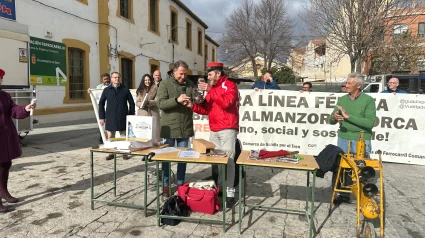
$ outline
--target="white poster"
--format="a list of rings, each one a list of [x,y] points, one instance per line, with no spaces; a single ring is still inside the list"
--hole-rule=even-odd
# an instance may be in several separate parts
[[[283,149],[292,151],[296,150],[303,154],[317,155],[328,144],[337,144],[338,125],[328,125],[328,120],[336,104],[338,97],[345,94],[332,93],[301,93],[297,91],[288,91],[262,90],[258,92],[251,90],[240,90],[241,97],[240,118],[240,131],[238,137],[241,141],[244,150],[265,148],[271,150]],[[377,114],[372,136],[372,159],[378,159],[377,151],[381,149],[383,161],[425,165],[425,95],[401,94],[396,95],[390,94],[376,94],[369,94],[375,98]],[[207,116],[194,115],[195,138],[209,139],[209,128]]]
[[[155,128],[153,117],[143,116],[128,115],[127,117],[126,138],[128,140],[143,142],[151,141],[153,138],[153,136]]]

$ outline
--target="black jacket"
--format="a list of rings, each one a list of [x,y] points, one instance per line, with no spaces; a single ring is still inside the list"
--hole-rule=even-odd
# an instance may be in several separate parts
[[[105,119],[105,129],[108,131],[126,131],[126,115],[135,115],[135,105],[133,97],[130,92],[129,89],[122,85],[121,85],[116,88],[114,88],[112,84],[103,90],[101,97],[99,101],[99,119]],[[107,103],[106,114],[105,111],[105,101]]]
[[[320,170],[324,173],[325,173],[329,171],[336,171],[338,168],[341,157],[340,154],[344,154],[344,152],[340,147],[330,144],[329,144],[320,152],[318,156],[315,156],[316,162],[318,163]]]

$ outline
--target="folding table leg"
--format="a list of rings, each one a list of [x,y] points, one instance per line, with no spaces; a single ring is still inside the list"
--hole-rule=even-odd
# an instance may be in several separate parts
[[[116,189],[117,191],[116,186],[117,188],[116,183],[117,179],[116,172],[117,174],[116,159],[116,153],[114,153],[114,194],[115,198],[117,196],[116,193]]]
[[[94,210],[94,179],[93,175],[94,177],[94,171],[93,173],[94,168],[93,157],[93,151],[90,151],[90,169],[91,167],[90,171],[91,177],[90,183],[91,185],[91,210]]]
[[[159,216],[160,208],[160,204],[159,199],[160,201],[159,190],[159,175],[158,177],[159,171],[159,163],[161,162],[157,161],[155,162],[156,164],[156,177],[157,175],[156,182],[156,192],[157,200],[156,198],[157,202],[157,225],[159,228],[160,224],[160,220]]]

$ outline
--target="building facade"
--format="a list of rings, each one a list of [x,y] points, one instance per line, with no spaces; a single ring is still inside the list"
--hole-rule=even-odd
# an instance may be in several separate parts
[[[146,1],[130,0],[41,0],[37,1],[21,0],[15,1],[16,21],[0,19],[1,30],[25,28],[28,39],[28,61],[30,84],[36,88],[37,96],[37,109],[34,114],[41,123],[94,117],[89,96],[86,91],[89,87],[93,88],[100,83],[100,75],[104,73],[120,72],[122,76],[122,83],[129,88],[137,88],[143,74],[150,74],[159,69],[164,79],[174,62],[182,59],[189,64],[189,74],[204,74],[206,63],[217,59],[217,49],[219,45],[204,33],[208,26],[184,4],[178,0],[150,0]]]
[[[234,75],[235,77],[247,79],[254,79],[254,71],[252,61],[249,57],[239,61],[230,66],[229,69]],[[262,72],[265,67],[264,66],[265,61],[263,55],[257,52],[257,56],[255,58],[255,62],[257,71],[257,75],[260,77],[262,76]],[[276,59],[271,63],[271,65],[272,69],[274,67],[279,68],[285,65],[287,65],[286,64]]]
[[[302,63],[302,69],[299,76],[305,80],[303,81],[320,81],[325,79],[327,67],[326,66],[326,60],[325,56],[326,52],[326,40],[314,39],[315,40],[310,40],[305,48],[305,52]]]
[[[397,17],[393,17],[389,18],[384,29],[380,31],[384,33],[379,37],[382,43],[377,47],[371,50],[368,55],[363,64],[362,72],[365,74],[370,74],[407,73],[415,74],[421,72],[425,72],[425,8],[417,8],[413,11],[409,11],[406,15],[401,14]]]

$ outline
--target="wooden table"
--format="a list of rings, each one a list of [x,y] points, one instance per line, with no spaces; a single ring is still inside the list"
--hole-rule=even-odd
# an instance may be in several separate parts
[[[223,170],[221,171],[226,171],[228,159],[228,157],[222,157],[208,156],[201,154],[199,158],[178,158],[178,152],[170,152],[172,153],[157,154],[151,159],[156,162],[156,173],[159,174],[159,166],[160,162],[165,162],[172,163],[170,162],[186,163],[213,164],[221,166]],[[160,211],[161,207],[159,203],[159,179],[157,179],[156,189],[157,195],[157,226],[160,226],[160,222],[161,218],[184,220],[199,221],[215,223],[219,223],[223,225],[223,231],[226,232],[226,196],[227,198],[226,191],[227,185],[226,187],[227,174],[224,172],[222,174],[223,185],[222,183],[222,191],[223,195],[222,200],[222,209],[223,215],[221,220],[217,220],[198,218],[186,217],[176,216],[160,215]],[[171,164],[169,166],[169,177],[170,179]]]
[[[242,176],[244,173],[245,167],[251,166],[276,168],[281,169],[298,170],[307,171],[306,199],[306,204],[304,210],[296,210],[279,208],[269,207],[264,206],[256,204],[246,204],[245,196],[246,184],[246,176],[244,176],[244,182],[239,184],[239,233],[241,233],[241,225],[243,216],[245,213],[245,207],[252,207],[255,209],[261,209],[270,210],[285,211],[305,214],[308,219],[309,223],[309,237],[312,237],[313,233],[314,225],[314,195],[316,172],[319,167],[315,160],[313,156],[309,155],[301,155],[304,160],[300,160],[297,164],[285,162],[269,161],[248,159],[249,151],[242,151],[236,163],[241,166],[239,166],[239,181],[242,181]],[[313,175],[312,184],[310,187],[310,173],[314,174]],[[309,199],[310,201],[309,191],[311,194],[311,204],[309,208]],[[243,206],[243,213],[242,210],[242,204]],[[243,195],[243,201],[242,198],[242,193]]]
[[[91,178],[91,209],[94,210],[94,202],[100,202],[105,203],[111,205],[134,208],[143,209],[145,218],[147,215],[147,207],[154,202],[155,198],[151,201],[147,202],[147,183],[148,163],[150,159],[155,155],[152,152],[152,150],[158,149],[163,147],[154,147],[131,152],[132,153],[123,152],[112,149],[102,149],[94,148],[90,147],[90,156]],[[116,195],[117,186],[116,183],[117,177],[116,173],[117,171],[117,167],[116,160],[117,154],[132,156],[140,156],[144,158],[144,194],[143,205],[128,203],[109,201],[98,199],[103,195],[113,190],[115,197]],[[95,197],[94,194],[94,179],[93,175],[94,171],[93,153],[105,153],[114,155],[114,172],[113,177],[114,183],[113,187]]]

